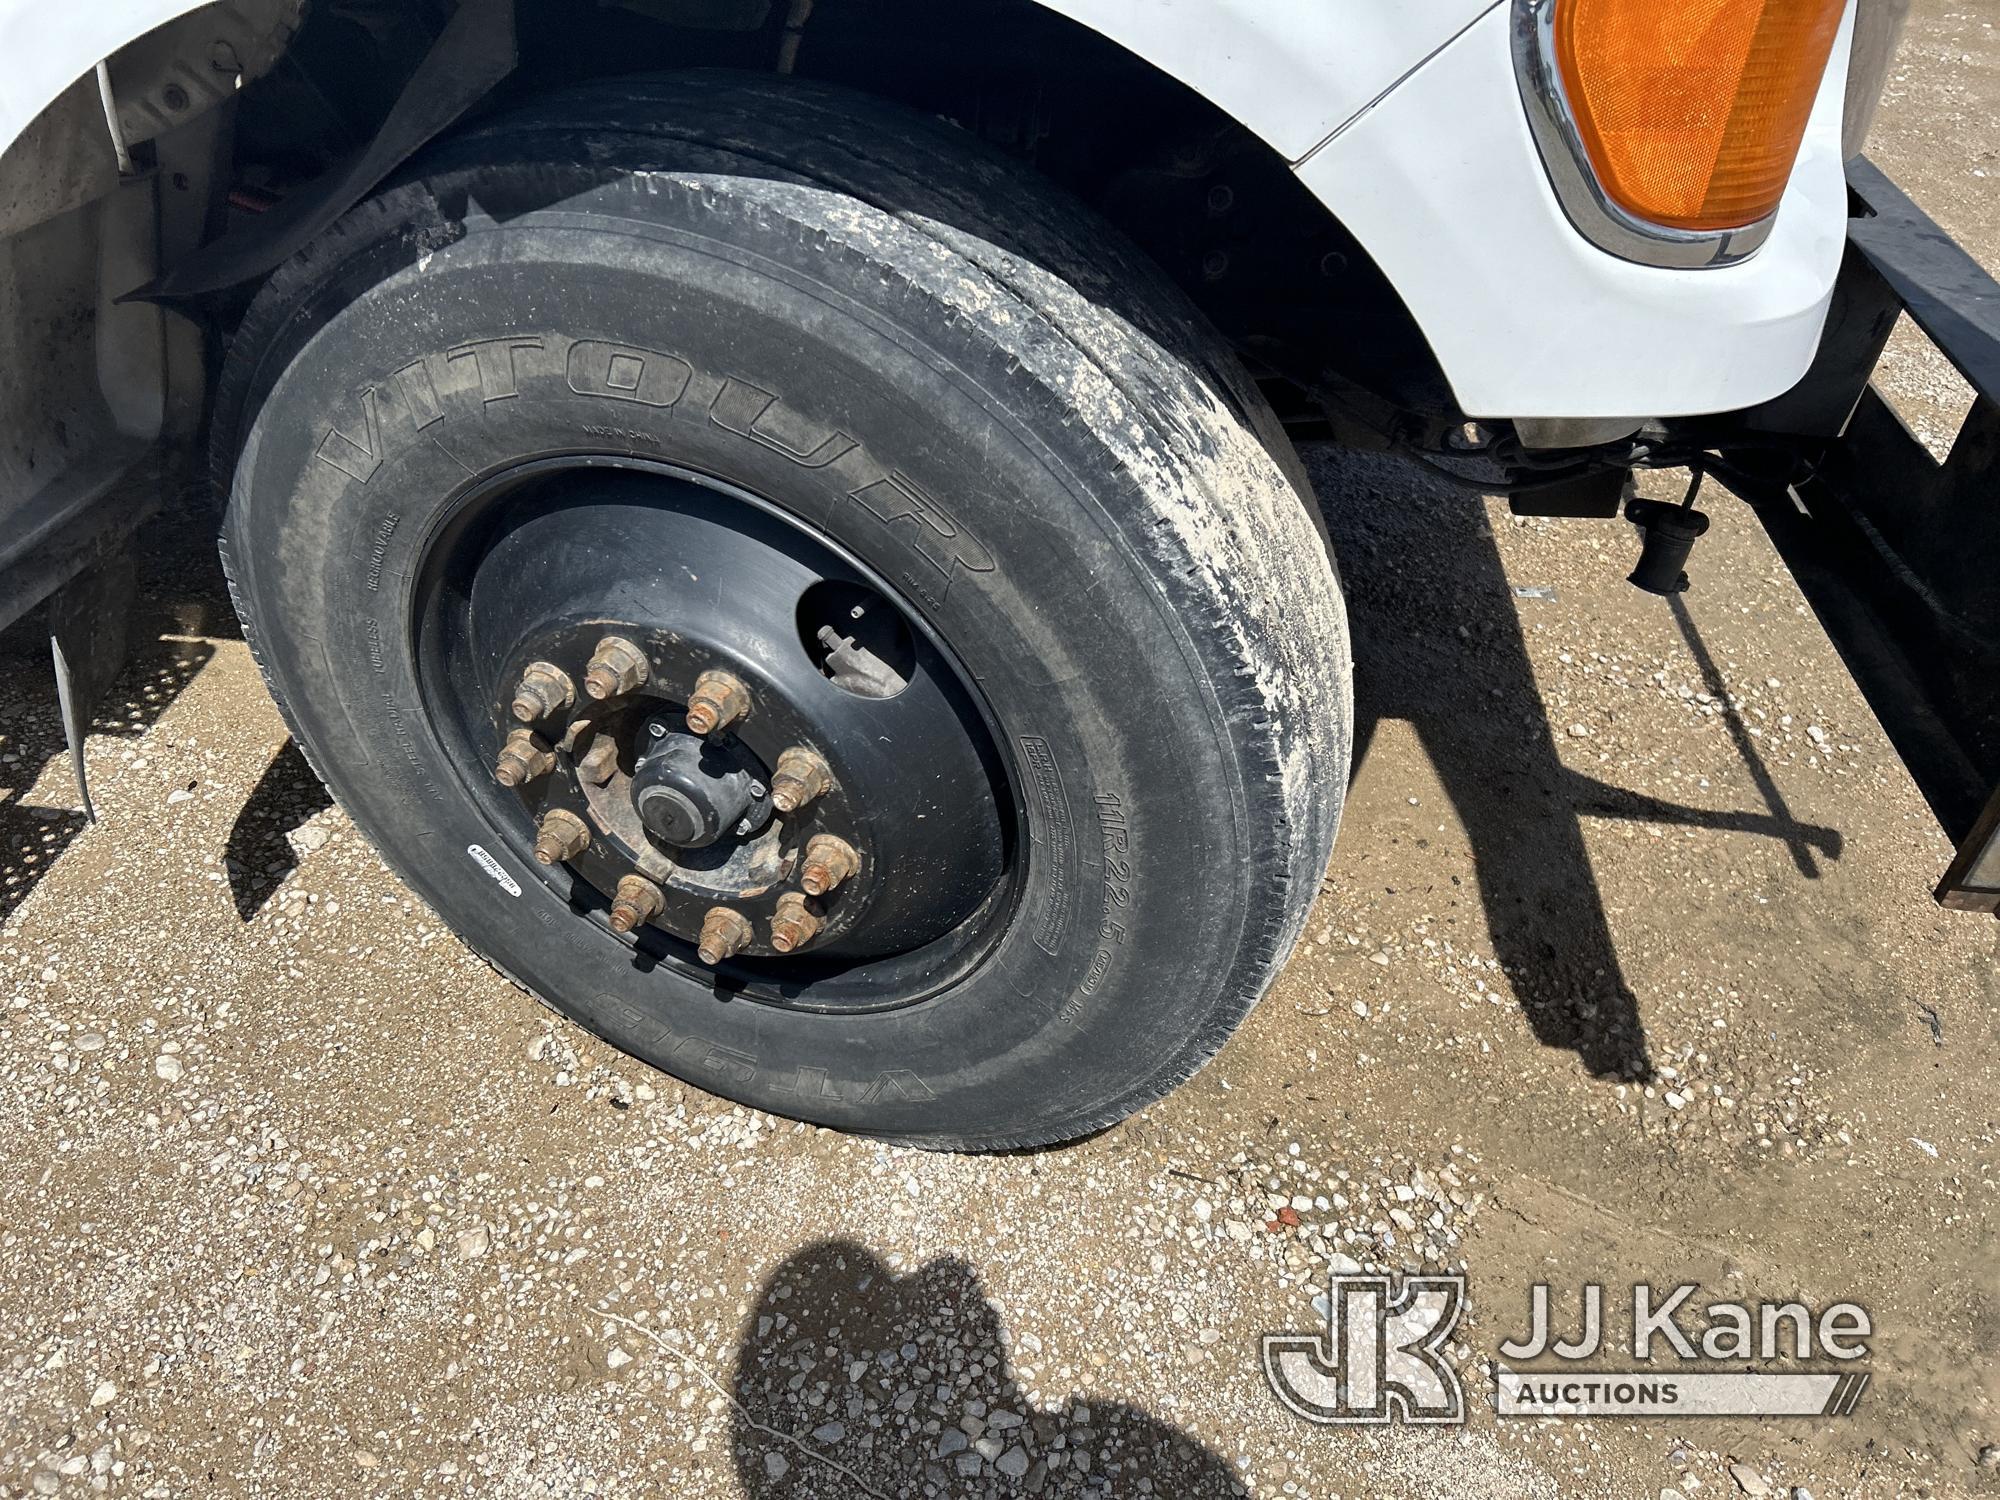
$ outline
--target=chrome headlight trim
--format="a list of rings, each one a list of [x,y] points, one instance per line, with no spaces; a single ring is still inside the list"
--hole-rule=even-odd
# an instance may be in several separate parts
[[[1514,64],[1530,128],[1555,194],[1571,224],[1589,241],[1612,254],[1636,263],[1670,269],[1700,269],[1738,263],[1754,253],[1771,233],[1776,211],[1749,225],[1721,231],[1690,231],[1652,224],[1635,217],[1609,198],[1598,180],[1577,127],[1556,61],[1553,23],[1556,0],[1513,0],[1511,35]]]

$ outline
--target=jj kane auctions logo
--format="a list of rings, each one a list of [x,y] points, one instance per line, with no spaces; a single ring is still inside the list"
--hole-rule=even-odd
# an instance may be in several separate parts
[[[1664,1293],[1643,1282],[1630,1289],[1630,1359],[1644,1368],[1569,1368],[1607,1352],[1604,1287],[1594,1283],[1583,1286],[1574,1338],[1559,1337],[1554,1328],[1549,1285],[1530,1287],[1528,1332],[1498,1346],[1494,1408],[1499,1416],[1839,1416],[1852,1412],[1870,1378],[1865,1370],[1808,1371],[1746,1367],[1825,1359],[1845,1364],[1865,1358],[1872,1325],[1866,1310],[1851,1302],[1835,1303],[1816,1313],[1802,1302],[1716,1302],[1694,1307],[1698,1284],[1686,1283]],[[1317,1423],[1462,1423],[1466,1412],[1462,1378],[1443,1353],[1465,1303],[1463,1275],[1408,1276],[1397,1286],[1386,1276],[1332,1274],[1329,1279],[1324,1330],[1267,1334],[1261,1342],[1265,1377],[1284,1406]],[[1557,1367],[1518,1372],[1503,1361],[1540,1360],[1548,1355]]]

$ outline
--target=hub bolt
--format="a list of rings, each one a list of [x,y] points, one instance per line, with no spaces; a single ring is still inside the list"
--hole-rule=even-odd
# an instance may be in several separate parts
[[[534,858],[543,865],[552,865],[574,859],[588,848],[590,843],[589,828],[579,816],[563,808],[549,811],[541,820],[534,849]]]
[[[578,774],[585,783],[595,786],[601,786],[608,782],[617,768],[618,748],[616,741],[608,734],[600,733],[593,737],[588,748],[576,762]]]
[[[787,892],[779,898],[771,923],[771,944],[779,953],[789,953],[809,942],[820,931],[821,919],[808,905],[806,897],[797,892]]]
[[[664,894],[657,885],[642,876],[628,875],[620,879],[616,892],[616,897],[609,919],[612,929],[620,933],[627,933],[649,921],[660,913],[664,906]]]
[[[545,774],[555,767],[555,759],[548,744],[531,730],[525,728],[512,731],[497,758],[493,775],[501,786],[514,788]]]
[[[732,908],[718,906],[709,909],[704,918],[699,944],[698,955],[703,963],[712,967],[741,951],[750,943],[754,930],[748,918]]]
[[[692,733],[705,736],[726,728],[745,716],[750,709],[750,697],[747,687],[734,675],[724,670],[712,669],[701,673],[696,682],[686,710],[687,726]]]
[[[782,813],[792,813],[829,790],[832,784],[832,775],[824,760],[812,750],[797,746],[784,749],[779,758],[769,787],[775,807]]]
[[[511,713],[516,720],[529,724],[559,713],[568,708],[575,700],[574,685],[566,672],[548,661],[534,661],[526,668],[511,703]]]
[[[853,847],[844,840],[829,834],[819,834],[810,839],[806,846],[800,884],[807,896],[822,896],[859,872],[860,859]]]
[[[624,637],[608,636],[599,640],[586,672],[584,686],[590,697],[601,700],[633,692],[646,681],[649,669],[648,659],[638,646]]]

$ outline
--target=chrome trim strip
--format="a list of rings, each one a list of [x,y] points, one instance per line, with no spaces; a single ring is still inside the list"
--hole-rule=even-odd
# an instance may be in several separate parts
[[[1514,0],[1511,33],[1513,55],[1521,94],[1534,138],[1556,196],[1574,227],[1596,246],[1629,261],[1665,268],[1695,269],[1734,264],[1748,257],[1766,240],[1775,222],[1776,211],[1749,225],[1724,231],[1689,231],[1651,224],[1634,217],[1607,196],[1598,181],[1577,128],[1556,63],[1553,20],[1556,0]]]

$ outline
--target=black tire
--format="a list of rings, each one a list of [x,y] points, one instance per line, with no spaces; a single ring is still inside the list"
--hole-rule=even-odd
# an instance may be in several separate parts
[[[844,92],[775,81],[691,74],[571,93],[447,143],[274,274],[236,333],[217,402],[216,461],[231,488],[222,549],[246,635],[301,747],[345,808],[413,888],[494,965],[601,1037],[660,1068],[757,1108],[936,1147],[999,1149],[1069,1139],[1122,1118],[1192,1075],[1241,1021],[1290,951],[1324,875],[1346,783],[1351,732],[1349,652],[1339,586],[1291,451],[1228,349],[1138,252],[1045,182],[948,128]],[[872,1014],[820,1013],[724,997],[683,965],[647,964],[484,821],[460,765],[419,709],[410,592],[428,539],[474,477],[541,456],[581,452],[670,461],[761,495],[890,581],[976,680],[1013,765],[1026,831],[1016,906],[979,965],[930,998]],[[563,351],[585,338],[671,354],[688,376],[672,403],[603,399],[566,379]],[[893,470],[950,507],[884,517],[846,500],[866,477]],[[722,426],[710,406],[726,377],[777,395],[758,436]],[[819,468],[787,455],[838,429],[856,446]],[[467,857],[472,844],[491,847],[499,876]]]

